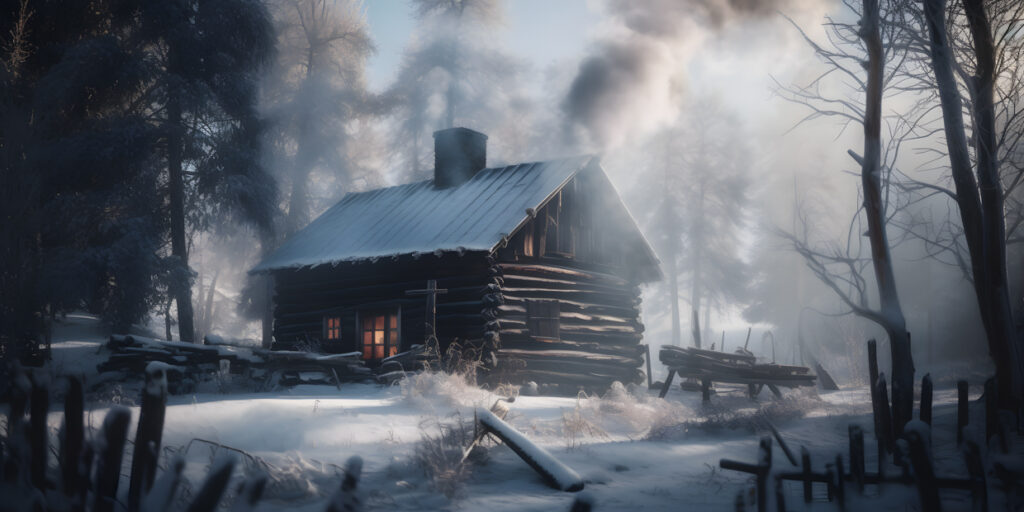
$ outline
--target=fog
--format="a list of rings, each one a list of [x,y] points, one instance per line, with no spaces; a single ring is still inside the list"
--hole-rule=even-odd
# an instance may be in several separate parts
[[[719,0],[638,2],[619,0],[587,3],[599,15],[583,53],[545,66],[505,46],[493,34],[524,27],[508,27],[502,12],[510,6],[498,1],[464,0],[465,9],[458,19],[439,2],[419,1],[409,7],[416,22],[394,81],[382,90],[368,90],[364,76],[376,32],[358,2],[324,2],[335,23],[365,40],[354,46],[350,37],[326,50],[331,56],[316,80],[302,82],[308,67],[281,65],[272,68],[264,107],[271,124],[265,150],[282,192],[277,238],[261,241],[251,233],[218,228],[194,240],[197,314],[216,275],[210,332],[258,339],[260,329],[252,310],[247,269],[286,234],[296,191],[309,194],[303,224],[348,192],[427,178],[432,162],[430,133],[451,121],[489,134],[488,161],[493,165],[581,153],[600,154],[603,166],[664,264],[675,256],[680,281],[681,345],[690,345],[695,243],[717,257],[704,260],[699,294],[703,344],[729,350],[743,344],[751,327],[749,349],[764,357],[781,362],[822,361],[837,378],[849,381],[864,378],[864,341],[877,337],[884,346],[884,332],[872,323],[850,315],[834,293],[814,275],[779,233],[799,233],[817,247],[851,247],[855,257],[867,257],[867,241],[850,222],[859,208],[859,169],[846,151],[862,147],[861,129],[831,118],[809,119],[807,107],[786,101],[784,87],[811,82],[826,69],[796,27],[822,41],[825,16],[849,17],[838,3],[824,0]],[[918,374],[955,360],[971,369],[986,369],[987,351],[972,288],[958,267],[927,257],[925,247],[891,227],[898,285],[909,326]],[[645,340],[654,347],[672,342],[671,304],[667,280],[644,287]],[[934,166],[934,156],[908,148],[899,156],[898,169],[919,179],[941,181],[941,173],[920,171]],[[902,215],[945,220],[949,203],[937,198],[909,206]],[[282,35],[280,59],[301,59],[302,38]],[[827,94],[863,101],[840,80],[819,83]],[[695,211],[693,192],[697,183],[707,183],[709,207]],[[275,12],[283,35],[288,33],[288,7],[306,2],[294,0]],[[887,108],[896,111],[914,98],[887,98]],[[316,112],[319,125],[302,124],[302,112]],[[1012,261],[1010,279],[1020,282],[1020,264]],[[305,192],[295,187],[296,179],[307,180]],[[162,328],[163,316],[157,311],[152,320]],[[873,278],[869,265],[863,275],[870,285]]]

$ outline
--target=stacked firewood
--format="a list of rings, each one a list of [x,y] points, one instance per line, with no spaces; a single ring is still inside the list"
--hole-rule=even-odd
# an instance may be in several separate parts
[[[114,334],[105,345],[112,353],[108,360],[98,365],[99,372],[120,371],[139,376],[150,362],[166,363],[172,391],[181,389],[184,382],[202,375],[210,375],[221,372],[248,376],[259,381],[261,386],[265,388],[303,384],[329,384],[338,385],[342,382],[373,380],[373,372],[365,366],[358,352],[342,354],[322,354],[294,351],[272,351],[256,348],[219,345],[202,345],[173,341],[157,340],[140,336]]]
[[[782,365],[771,363],[759,364],[753,355],[745,351],[732,354],[690,347],[684,348],[672,346],[663,346],[659,354],[660,361],[681,377],[715,382],[745,384],[758,384],[789,387],[806,386],[813,386],[816,378],[807,367]]]

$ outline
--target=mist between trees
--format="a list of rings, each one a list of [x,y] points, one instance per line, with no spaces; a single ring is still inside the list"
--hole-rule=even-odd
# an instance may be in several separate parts
[[[751,349],[784,362],[807,357],[830,361],[838,375],[857,380],[864,339],[908,330],[917,370],[948,361],[970,361],[987,370],[994,335],[1019,351],[1024,303],[1024,143],[1022,44],[1020,2],[985,2],[992,58],[979,58],[977,12],[972,1],[929,2],[930,12],[913,2],[833,3],[822,0],[602,2],[585,53],[547,65],[503,45],[510,6],[498,0],[415,0],[407,6],[416,24],[392,84],[372,90],[366,80],[368,61],[377,50],[364,5],[354,0],[231,0],[214,6],[192,0],[102,2],[91,7],[13,0],[0,3],[3,232],[0,296],[5,341],[41,333],[55,315],[82,308],[102,315],[116,329],[144,322],[168,337],[196,341],[209,332],[268,343],[269,283],[246,272],[257,260],[349,192],[430,178],[433,130],[463,125],[488,134],[490,166],[595,152],[658,253],[666,279],[644,291],[648,343],[735,347],[754,325]],[[865,6],[877,10],[879,74],[869,76],[873,39],[864,37]],[[983,187],[964,188],[964,167]],[[938,14],[945,16],[945,33],[930,31]],[[876,266],[885,253],[891,272]],[[892,322],[896,303],[903,321]]]

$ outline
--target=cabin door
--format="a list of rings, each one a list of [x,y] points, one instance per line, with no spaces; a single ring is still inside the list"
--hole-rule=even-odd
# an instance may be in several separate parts
[[[364,313],[360,317],[362,347],[361,345],[362,358],[366,360],[377,360],[397,354],[400,342],[398,327],[398,311],[373,311]]]

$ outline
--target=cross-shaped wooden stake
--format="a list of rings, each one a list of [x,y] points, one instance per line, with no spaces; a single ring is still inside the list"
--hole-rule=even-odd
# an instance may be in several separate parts
[[[427,289],[407,290],[406,295],[426,295],[426,313],[428,322],[426,328],[426,337],[436,335],[435,325],[436,317],[436,305],[437,295],[447,293],[448,289],[441,289],[437,288],[436,280],[427,280]]]

